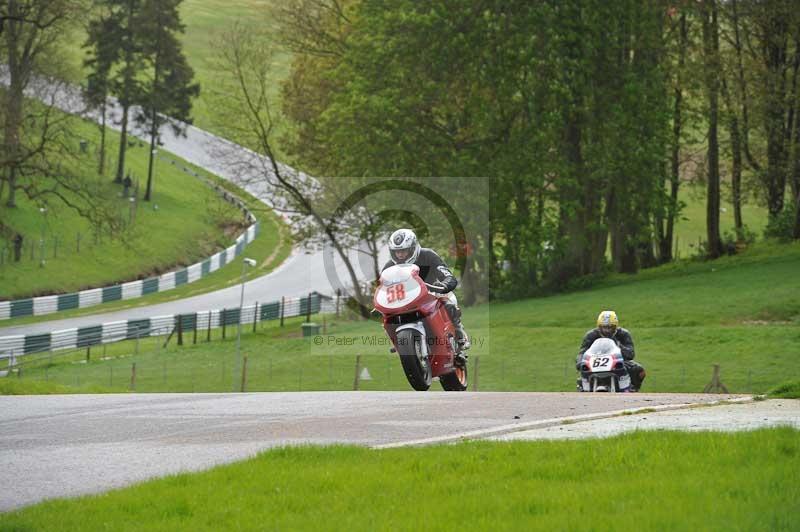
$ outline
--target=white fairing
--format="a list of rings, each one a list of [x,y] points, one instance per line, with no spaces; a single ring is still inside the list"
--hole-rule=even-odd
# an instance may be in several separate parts
[[[608,338],[599,338],[593,342],[593,344],[585,354],[585,358],[590,372],[594,373],[603,372],[611,372],[615,359],[621,357],[621,351],[614,341]]]
[[[376,295],[375,300],[377,304],[385,308],[392,309],[400,308],[407,305],[420,295],[422,288],[418,282],[413,278],[412,273],[420,269],[415,265],[400,264],[388,268],[381,274],[380,281],[380,286]]]

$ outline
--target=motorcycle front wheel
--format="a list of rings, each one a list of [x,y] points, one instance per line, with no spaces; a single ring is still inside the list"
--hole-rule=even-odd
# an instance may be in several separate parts
[[[428,357],[422,355],[425,353],[421,336],[418,331],[411,329],[406,329],[397,333],[397,349],[400,356],[401,363],[408,381],[414,390],[421,391],[425,391],[429,389],[432,379],[432,371]]]
[[[466,391],[468,386],[468,381],[467,366],[466,365],[457,365],[454,371],[446,375],[440,375],[440,381],[442,388],[446,391]]]

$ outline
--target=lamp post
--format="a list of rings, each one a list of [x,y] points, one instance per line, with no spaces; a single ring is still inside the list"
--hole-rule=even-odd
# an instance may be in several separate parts
[[[233,386],[233,391],[236,391],[237,378],[241,365],[241,327],[242,321],[245,280],[245,275],[247,266],[254,267],[256,266],[256,260],[249,258],[244,258],[242,263],[241,288],[239,315],[237,331],[236,356],[236,364],[234,365]]]

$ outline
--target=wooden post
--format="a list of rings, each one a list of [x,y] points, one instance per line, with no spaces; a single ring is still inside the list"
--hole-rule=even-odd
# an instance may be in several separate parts
[[[88,346],[87,345],[86,356],[86,362],[89,362],[90,360],[90,349],[92,349]]]
[[[704,387],[704,393],[719,393],[723,392],[727,394],[729,392],[726,386],[721,382],[720,375],[720,364],[714,364],[711,382]]]
[[[258,321],[259,314],[258,316],[259,304],[257,301],[255,304],[254,312],[253,327],[253,331],[255,334],[256,330],[256,326]]]
[[[361,355],[357,355],[356,359],[355,370],[355,374],[353,388],[354,392],[359,390],[360,378]]]
[[[136,362],[132,363],[131,371],[130,388],[131,391],[135,391],[136,377]]]
[[[307,301],[307,305],[306,322],[309,323],[310,321],[311,311],[312,297],[312,293],[309,293]]]
[[[246,354],[243,358],[243,362],[241,380],[240,392],[244,392],[246,388],[247,376],[247,366],[248,358]]]
[[[211,338],[211,325],[213,312],[210,309],[208,313],[207,335],[207,342],[210,342]]]
[[[183,338],[182,315],[180,314],[179,313],[177,321],[178,335],[177,342],[179,346],[183,346]]]
[[[340,288],[337,288],[336,297],[336,307],[335,305],[336,311],[336,317],[338,318],[340,314],[339,305],[340,304],[341,290]]]
[[[284,325],[284,312],[285,300],[285,296],[282,296],[280,308],[280,326],[283,327]]]
[[[472,378],[472,391],[478,391],[479,377],[479,354],[475,359]]]
[[[194,316],[193,338],[193,345],[197,343],[197,335],[198,315],[196,312]]]
[[[224,340],[226,337],[226,331],[227,313],[227,309],[223,309],[221,313],[222,325],[222,339]]]

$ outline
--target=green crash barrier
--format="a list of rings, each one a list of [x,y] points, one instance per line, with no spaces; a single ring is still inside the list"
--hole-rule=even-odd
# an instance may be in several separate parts
[[[184,269],[175,272],[175,286],[184,285],[182,284],[187,284],[188,280],[188,269]]]
[[[102,342],[102,325],[92,326],[78,329],[77,347],[86,347],[98,344]]]
[[[79,294],[75,293],[70,294],[64,294],[58,296],[58,311],[60,311],[78,308],[79,306]]]
[[[24,353],[26,354],[34,352],[46,351],[50,349],[51,341],[51,333],[44,333],[46,334],[30,335],[25,337]]]
[[[116,286],[104,287],[102,291],[102,301],[103,303],[120,300],[122,297],[122,285],[114,285]]]

